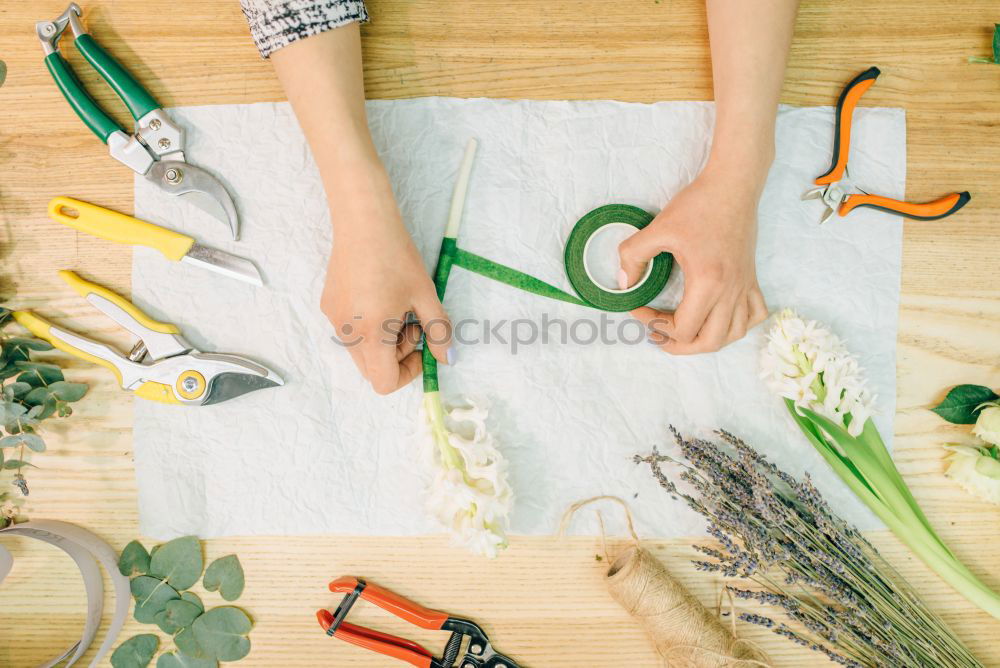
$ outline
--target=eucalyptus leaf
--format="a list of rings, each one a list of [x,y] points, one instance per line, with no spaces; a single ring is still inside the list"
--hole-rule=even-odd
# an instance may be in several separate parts
[[[15,376],[21,373],[21,369],[20,369],[12,362],[4,366],[0,366],[0,380],[4,380],[11,377]],[[9,361],[5,359],[5,363]]]
[[[46,448],[45,444],[42,438],[36,434],[32,433],[22,433],[17,437],[31,450],[37,452],[44,452]]]
[[[1000,23],[995,24],[993,39],[992,43],[993,61],[996,64],[1000,64]]]
[[[21,442],[22,435],[18,434],[19,435],[14,435],[6,436],[0,439],[0,449],[5,448],[9,448],[18,447]]]
[[[246,636],[252,628],[253,624],[248,615],[241,609],[230,606],[221,606],[207,611],[195,620],[191,627],[196,643],[207,656],[222,661],[235,661],[243,658],[250,652],[250,640]]]
[[[185,536],[170,541],[159,546],[151,555],[149,574],[155,577],[161,578],[177,589],[188,589],[196,583],[201,576],[204,565],[200,542],[195,536]]]
[[[31,391],[32,385],[26,382],[20,381],[15,381],[15,382],[5,386],[3,389],[4,397],[11,399],[21,396]]]
[[[195,605],[199,608],[200,612],[204,612],[204,605],[198,595],[193,592],[189,591],[181,592],[181,599],[186,601]]]
[[[148,576],[138,576],[131,581],[131,592],[136,601],[134,616],[137,621],[148,624],[155,623],[155,615],[165,609],[168,601],[180,599],[177,591],[167,583],[157,578]]]
[[[227,601],[233,601],[239,598],[243,591],[245,583],[244,571],[237,556],[233,554],[219,558],[212,562],[206,570],[203,579],[203,585],[207,591],[219,591],[223,599]]]
[[[53,346],[48,342],[38,338],[30,337],[12,337],[5,340],[5,346],[23,347],[28,350],[41,351],[53,350]]]
[[[26,361],[19,361],[14,364],[24,371],[17,379],[20,382],[26,382],[30,384],[34,387],[41,387],[53,383],[61,381],[65,379],[61,369],[57,365],[46,363],[42,363]]]
[[[131,577],[137,574],[148,574],[150,557],[149,553],[143,545],[137,540],[133,540],[127,544],[122,551],[118,561],[118,568],[120,573],[127,577]]]
[[[50,395],[44,400],[40,406],[41,410],[37,415],[37,419],[42,420],[46,419],[55,413],[59,402],[55,397]]]
[[[182,629],[191,625],[203,612],[198,606],[182,599],[168,601],[163,610],[154,616],[155,623],[167,634],[174,635]]]
[[[214,659],[201,659],[190,657],[181,652],[169,652],[160,655],[157,661],[156,668],[217,668],[218,662]]]
[[[49,389],[44,386],[40,386],[33,389],[25,395],[24,400],[27,403],[33,406],[40,405],[49,397],[51,393]]]
[[[74,383],[66,381],[58,381],[49,386],[49,391],[59,399],[63,401],[72,402],[80,400],[86,393],[88,389],[88,385],[81,383]]]
[[[203,660],[215,660],[214,655],[209,654],[198,642],[196,638],[192,626],[181,630],[173,639],[175,645],[180,652],[186,656],[191,658]]]
[[[24,460],[16,459],[12,459],[10,460],[6,460],[3,464],[3,469],[8,470],[18,469],[24,467],[31,467],[36,468],[31,463]]]
[[[128,639],[115,650],[110,658],[111,664],[114,668],[145,668],[151,661],[159,646],[159,638],[153,634],[141,634]]]
[[[974,424],[978,416],[978,407],[982,404],[1000,398],[994,391],[987,387],[978,385],[964,384],[952,388],[941,403],[932,410],[947,421],[956,424]]]

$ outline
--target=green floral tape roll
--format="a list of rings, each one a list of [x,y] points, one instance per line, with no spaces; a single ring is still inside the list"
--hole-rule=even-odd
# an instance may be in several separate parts
[[[567,276],[580,297],[591,306],[605,311],[616,312],[629,311],[649,303],[660,293],[668,281],[673,265],[673,257],[667,253],[658,254],[647,267],[646,274],[637,284],[626,290],[610,289],[597,283],[587,265],[587,254],[591,241],[600,230],[612,225],[630,226],[641,230],[653,220],[653,215],[635,206],[620,204],[611,204],[594,209],[582,217],[573,228],[566,245],[564,258]]]

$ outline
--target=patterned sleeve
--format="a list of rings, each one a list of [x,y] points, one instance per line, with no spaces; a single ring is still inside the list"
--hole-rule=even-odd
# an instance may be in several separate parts
[[[365,22],[368,18],[364,0],[241,0],[242,8],[250,26],[252,37],[262,56],[266,58],[275,51],[295,41],[356,21]]]

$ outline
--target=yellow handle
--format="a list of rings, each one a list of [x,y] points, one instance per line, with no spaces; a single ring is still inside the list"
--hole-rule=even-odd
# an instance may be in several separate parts
[[[135,395],[141,398],[162,403],[177,404],[181,403],[175,396],[169,385],[164,384],[152,381],[146,381],[135,390]]]
[[[78,230],[114,242],[148,247],[159,251],[170,260],[178,261],[185,256],[194,243],[194,239],[182,234],[127,215],[92,204],[71,198],[59,196],[52,199],[48,207],[49,214],[52,219]]]
[[[87,361],[106,367],[114,373],[120,385],[123,381],[120,371],[113,363],[83,351],[71,345],[51,332],[53,325],[43,318],[29,311],[14,311],[12,315],[16,321],[27,329],[34,335],[47,341],[57,349]]]
[[[82,278],[74,272],[69,270],[61,270],[57,274],[78,293],[86,299],[91,294],[96,294],[115,304],[146,328],[154,331],[169,334],[179,334],[180,330],[173,324],[160,322],[153,319],[140,310],[133,304],[114,292],[100,285],[93,283]]]

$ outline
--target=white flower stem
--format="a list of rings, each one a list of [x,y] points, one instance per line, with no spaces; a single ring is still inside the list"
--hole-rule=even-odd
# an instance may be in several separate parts
[[[449,215],[444,234],[445,238],[457,238],[462,219],[471,172],[478,143],[475,138],[470,138],[466,147],[452,199]]]

